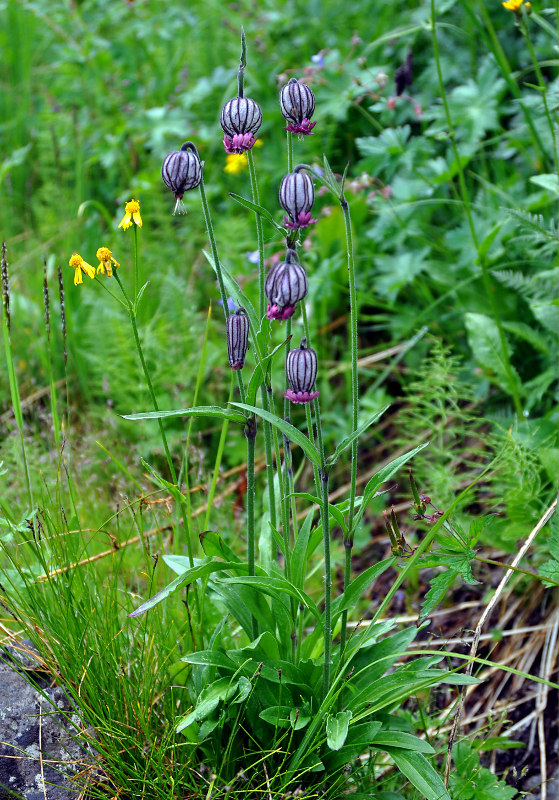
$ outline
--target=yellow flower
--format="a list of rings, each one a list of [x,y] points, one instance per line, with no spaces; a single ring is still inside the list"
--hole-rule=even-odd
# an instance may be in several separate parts
[[[96,256],[100,263],[97,269],[97,273],[105,274],[105,269],[108,276],[112,277],[113,272],[112,267],[113,264],[117,268],[121,265],[113,258],[112,253],[107,247],[100,247],[97,251]]]
[[[95,279],[95,270],[91,265],[84,261],[82,257],[76,252],[74,252],[69,261],[69,265],[75,269],[74,280],[74,286],[83,283],[82,271],[87,273],[87,274],[91,279]]]
[[[502,3],[503,7],[516,13],[518,13],[523,3],[523,0],[505,0],[507,1]]]
[[[124,231],[134,223],[140,227],[142,227],[142,220],[140,214],[140,203],[133,199],[125,204],[125,215],[117,227],[122,227]]]
[[[224,168],[225,172],[232,174],[237,174],[241,172],[246,168],[247,164],[247,159],[246,154],[230,154],[226,156],[226,164]]]

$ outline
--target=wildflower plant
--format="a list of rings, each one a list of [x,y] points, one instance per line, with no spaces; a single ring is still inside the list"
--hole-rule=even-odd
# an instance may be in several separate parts
[[[226,103],[220,116],[228,155],[246,154],[252,190],[251,200],[235,194],[232,198],[255,214],[260,293],[253,303],[220,259],[204,185],[202,161],[185,162],[196,148],[184,146],[166,157],[161,171],[164,182],[177,196],[189,188],[198,187],[211,250],[206,256],[216,275],[224,317],[223,340],[238,392],[228,404],[160,411],[144,358],[135,321],[138,294],[129,300],[116,269],[112,271],[122,291],[152,399],[152,410],[124,416],[130,420],[157,419],[167,455],[171,482],[150,470],[156,482],[170,490],[181,511],[188,555],[166,554],[162,558],[178,577],[129,615],[137,618],[181,588],[191,588],[196,602],[189,613],[190,651],[182,659],[190,668],[187,686],[190,705],[180,709],[175,732],[184,735],[195,761],[209,763],[217,781],[230,787],[242,773],[255,791],[264,773],[278,793],[324,785],[328,793],[347,783],[345,767],[364,751],[385,753],[426,798],[450,800],[443,781],[426,756],[434,752],[429,744],[401,730],[391,712],[420,690],[443,683],[472,683],[474,678],[434,667],[442,656],[432,654],[394,666],[416,635],[415,627],[395,634],[393,621],[380,619],[384,608],[445,519],[443,513],[401,569],[402,549],[354,577],[350,560],[355,534],[372,499],[383,492],[382,486],[426,444],[406,452],[378,470],[357,497],[357,450],[359,437],[380,419],[387,408],[379,409],[359,427],[357,304],[350,209],[344,194],[345,174],[338,180],[325,157],[321,171],[304,164],[293,168],[293,125],[287,125],[287,172],[279,188],[280,202],[287,215],[282,224],[261,204],[251,146],[262,120],[259,105],[243,96],[247,44],[242,34],[237,97]],[[301,231],[311,223],[315,179],[340,203],[344,218],[349,282],[352,413],[346,436],[327,454],[321,420],[320,387],[324,374],[312,342],[305,302],[311,277],[301,262]],[[246,443],[246,549],[232,544],[226,530],[206,530],[201,537],[201,552],[190,536],[187,505],[165,437],[162,420],[173,417],[221,419],[242,429]],[[367,627],[349,627],[348,615],[371,584],[389,568],[400,569],[392,590]],[[291,81],[281,95],[281,112],[308,134],[315,101],[311,90]],[[257,544],[255,454],[261,428],[265,456],[268,515]],[[341,502],[331,502],[328,476],[346,449],[351,449],[349,496]],[[266,272],[263,254],[263,222],[285,240],[286,258]],[[331,529],[341,527],[346,555],[343,584],[336,592],[332,587]],[[320,544],[324,574],[321,597],[309,590],[308,573]],[[215,604],[226,617],[213,631],[208,629],[203,609]],[[299,486],[294,474],[303,474],[306,463],[315,486]],[[291,347],[293,320],[304,330],[299,347]],[[140,212],[127,205],[123,228]],[[252,373],[246,376],[246,352],[250,347],[253,357]],[[291,421],[290,407],[302,406],[305,414]],[[238,310],[230,311],[231,298]]]

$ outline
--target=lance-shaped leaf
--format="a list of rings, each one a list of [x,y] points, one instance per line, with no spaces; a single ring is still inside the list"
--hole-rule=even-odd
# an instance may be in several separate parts
[[[218,406],[200,406],[188,408],[160,411],[143,412],[126,415],[119,415],[124,419],[133,420],[157,419],[182,416],[187,417],[217,417],[242,424],[246,423],[246,418],[241,414],[229,408],[222,408]]]
[[[318,467],[321,465],[320,456],[316,448],[305,435],[299,429],[277,416],[260,408],[242,403],[229,403],[234,407],[247,411],[269,422],[281,431],[292,442],[296,443],[303,451],[309,460]]]
[[[260,327],[259,323],[259,319],[252,304],[239,285],[224,265],[220,263],[223,280],[226,289],[228,293],[232,298],[237,306],[244,308],[248,316],[252,330],[255,334]],[[212,255],[208,251],[203,251],[204,255],[216,273],[217,276],[217,269]]]
[[[230,192],[230,196],[239,204],[255,212],[265,219],[276,228],[276,230],[284,236],[285,232],[284,228],[277,223],[269,211],[263,207],[254,203],[253,202],[238,195]]]
[[[352,444],[353,441],[364,433],[369,427],[377,422],[390,406],[389,404],[373,415],[367,422],[366,422],[359,426],[357,430],[353,432],[342,440],[338,445],[334,453],[328,457],[326,464],[329,466],[334,465],[343,451]]]

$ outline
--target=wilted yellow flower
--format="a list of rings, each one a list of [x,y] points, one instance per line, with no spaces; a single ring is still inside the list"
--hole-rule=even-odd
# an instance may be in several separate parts
[[[122,227],[124,231],[134,223],[140,227],[142,227],[142,220],[140,214],[140,203],[133,199],[125,204],[125,215],[117,227]]]
[[[503,7],[516,13],[519,12],[524,0],[507,0],[502,3]]]
[[[74,280],[74,286],[83,283],[82,271],[86,273],[93,280],[95,276],[95,270],[91,265],[84,261],[82,257],[76,252],[74,252],[69,261],[69,265],[75,269]]]
[[[246,154],[230,154],[226,156],[226,163],[224,169],[226,173],[233,174],[237,174],[243,171],[246,167],[248,163],[247,161]]]
[[[113,264],[117,268],[121,265],[113,258],[112,253],[107,247],[100,247],[97,251],[96,256],[100,262],[97,268],[97,273],[105,274],[105,270],[109,277],[112,277],[113,272],[112,267]]]

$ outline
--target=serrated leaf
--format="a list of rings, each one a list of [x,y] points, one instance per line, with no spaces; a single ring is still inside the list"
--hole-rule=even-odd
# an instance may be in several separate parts
[[[329,715],[326,722],[327,744],[330,749],[336,751],[341,749],[345,742],[348,732],[349,723],[353,715],[351,711],[340,711],[335,716]]]
[[[440,573],[431,579],[430,584],[430,588],[425,596],[421,611],[418,618],[418,624],[421,624],[432,612],[441,601],[459,573],[457,571],[449,569],[442,573]]]

